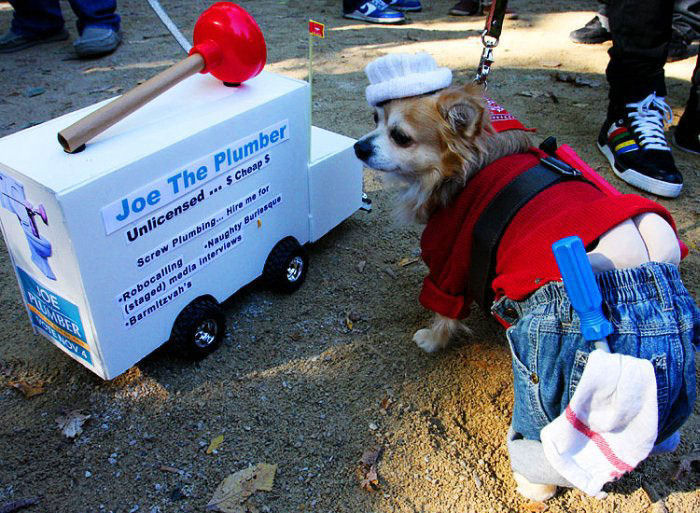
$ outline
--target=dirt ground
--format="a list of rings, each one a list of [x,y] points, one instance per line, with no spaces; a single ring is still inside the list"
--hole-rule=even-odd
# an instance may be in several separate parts
[[[504,440],[512,409],[513,392],[510,359],[500,327],[476,309],[467,321],[475,336],[464,345],[428,356],[411,343],[411,334],[430,320],[416,300],[425,269],[420,263],[402,266],[402,259],[417,256],[421,228],[392,222],[392,196],[368,169],[364,185],[375,206],[372,213],[359,212],[310,248],[311,268],[306,284],[292,296],[279,296],[254,283],[226,302],[229,327],[224,347],[197,365],[181,361],[161,349],[112,382],[104,382],[31,331],[6,250],[0,256],[0,403],[0,505],[24,498],[39,498],[27,511],[66,512],[203,511],[220,480],[231,473],[261,462],[279,465],[272,492],[257,492],[249,502],[264,512],[447,513],[543,511],[515,493]],[[390,52],[426,50],[455,71],[455,81],[471,81],[479,56],[483,17],[459,18],[446,16],[453,0],[423,0],[424,12],[410,15],[409,25],[380,27],[340,18],[340,0],[240,0],[260,23],[268,43],[268,70],[306,79],[308,17],[326,23],[327,39],[315,41],[314,123],[355,138],[372,129],[372,117],[364,99],[364,66],[372,59]],[[604,74],[608,44],[580,47],[568,41],[568,32],[589,20],[596,4],[571,0],[511,1],[519,16],[506,22],[489,91],[543,137],[552,134],[573,146],[594,167],[624,192],[631,189],[614,177],[593,144],[604,115],[607,91]],[[179,47],[143,1],[119,0],[125,43],[112,55],[88,62],[74,59],[70,40],[0,57],[0,137],[128,90],[182,57]],[[563,490],[545,505],[552,512],[700,512],[698,467],[676,474],[684,455],[700,450],[700,410],[697,404],[677,453],[648,460],[639,469],[606,488],[609,497],[599,501],[577,491]],[[681,236],[693,250],[681,267],[688,288],[697,298],[700,284],[699,158],[675,151],[686,185],[680,199],[660,201],[675,215]],[[667,65],[668,101],[678,117],[686,98],[695,58]],[[163,5],[186,35],[209,2],[163,0]],[[362,489],[360,456],[375,446],[381,448],[376,491]],[[74,441],[63,436],[54,419],[75,409],[91,417]],[[28,399],[8,385],[19,380],[43,387],[44,393]],[[8,29],[12,15],[8,4],[0,2],[0,33]],[[552,79],[554,74],[572,74],[587,83],[580,87]],[[221,434],[225,440],[214,454],[205,453],[211,441]],[[74,39],[74,17],[66,1],[62,3]]]

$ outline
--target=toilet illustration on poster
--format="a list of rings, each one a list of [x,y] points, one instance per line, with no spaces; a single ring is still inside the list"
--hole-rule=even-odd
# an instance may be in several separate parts
[[[52,254],[52,246],[49,240],[39,233],[36,218],[38,217],[48,227],[48,218],[43,205],[34,206],[27,199],[25,195],[24,186],[18,181],[5,174],[0,173],[0,206],[15,214],[27,239],[32,261],[35,265],[48,279],[57,280],[49,264],[48,259]]]

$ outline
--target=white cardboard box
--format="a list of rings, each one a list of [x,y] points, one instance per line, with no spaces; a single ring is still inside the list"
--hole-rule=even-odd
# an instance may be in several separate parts
[[[221,302],[261,274],[267,255],[279,240],[292,235],[301,244],[315,241],[362,206],[362,164],[353,156],[352,139],[317,128],[309,129],[309,88],[308,83],[265,72],[236,88],[228,88],[209,75],[192,76],[90,142],[82,153],[64,154],[55,134],[102,104],[95,105],[0,139],[0,223],[33,327],[69,355],[105,379],[116,377],[169,339],[175,317],[193,299],[208,295]]]

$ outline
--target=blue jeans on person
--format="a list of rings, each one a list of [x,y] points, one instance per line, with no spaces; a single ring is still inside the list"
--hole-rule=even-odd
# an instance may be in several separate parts
[[[656,373],[658,408],[658,444],[673,434],[691,414],[696,396],[695,353],[700,343],[700,310],[682,283],[676,265],[651,262],[632,269],[606,271],[596,276],[602,295],[605,314],[614,326],[614,333],[607,338],[611,351],[650,360]],[[593,346],[580,334],[580,319],[572,307],[562,282],[552,282],[539,289],[528,298],[519,302],[503,297],[491,309],[512,326],[506,331],[512,355],[515,397],[512,427],[526,439],[540,440],[540,430],[564,411],[573,395]]]
[[[17,34],[25,36],[41,36],[53,34],[63,29],[64,21],[58,0],[10,0],[14,13],[11,26],[11,31]],[[70,5],[78,18],[77,27],[80,35],[86,26],[97,26],[110,28],[118,32],[120,25],[120,17],[116,12],[116,0],[70,0]]]

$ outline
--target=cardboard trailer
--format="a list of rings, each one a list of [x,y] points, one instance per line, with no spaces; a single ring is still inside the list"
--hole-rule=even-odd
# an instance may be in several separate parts
[[[56,141],[56,133],[101,105],[95,105],[0,139],[0,223],[32,326],[70,356],[106,380],[119,375],[169,339],[194,358],[204,356],[221,342],[226,327],[219,303],[261,275],[284,290],[293,291],[302,283],[308,263],[303,245],[314,242],[362,206],[362,165],[355,157],[350,138],[309,125],[309,84],[266,71],[238,87],[229,88],[208,74],[187,79],[90,142],[83,152],[67,155]]]

